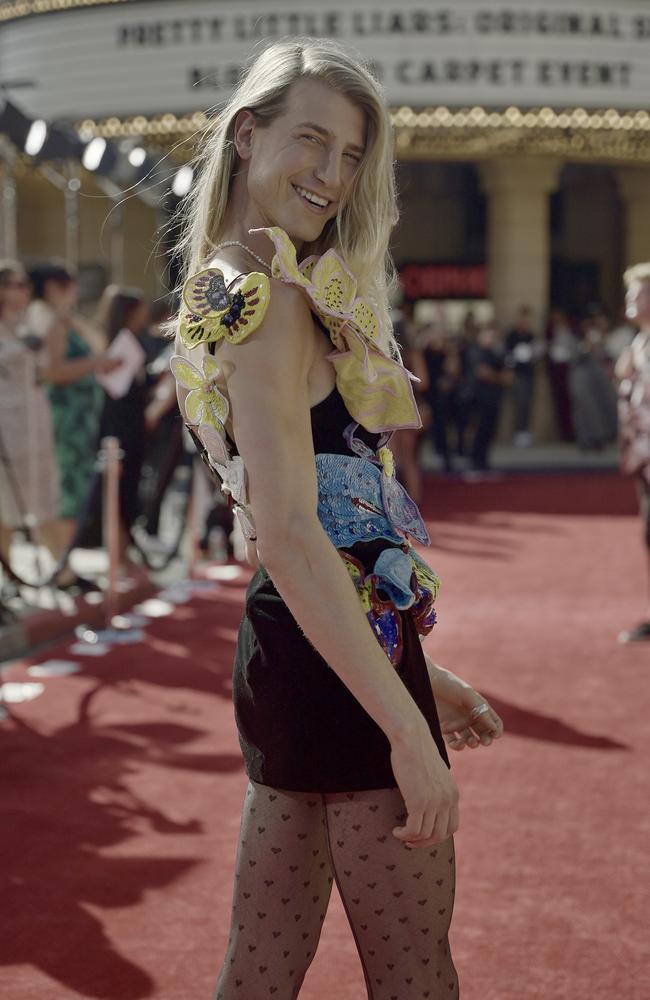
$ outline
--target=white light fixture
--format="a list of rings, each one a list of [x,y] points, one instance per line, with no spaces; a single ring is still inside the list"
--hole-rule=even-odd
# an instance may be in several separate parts
[[[129,163],[134,167],[140,167],[144,162],[146,158],[146,150],[142,147],[135,147],[129,152],[128,157]]]
[[[82,160],[83,165],[87,170],[92,171],[97,170],[100,164],[106,149],[106,140],[101,137],[96,137],[88,143],[83,153]]]
[[[177,172],[174,177],[172,184],[172,193],[176,196],[180,198],[184,197],[189,191],[191,187],[194,173],[193,168],[189,165],[183,165]]]
[[[29,156],[36,156],[42,149],[46,139],[48,130],[46,122],[40,119],[32,122],[27,136],[25,141],[24,150]]]

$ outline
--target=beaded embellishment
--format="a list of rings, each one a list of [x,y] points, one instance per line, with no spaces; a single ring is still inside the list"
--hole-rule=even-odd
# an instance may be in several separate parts
[[[439,579],[411,547],[387,549],[380,553],[371,572],[367,574],[362,563],[350,553],[343,550],[338,550],[354,583],[364,611],[377,638],[394,667],[399,666],[403,650],[403,635],[400,611],[410,609],[419,634],[424,636],[430,632],[436,622],[436,612],[433,606],[439,589]]]
[[[437,618],[433,606],[439,584],[437,576],[413,549],[410,538],[426,543],[430,540],[418,509],[394,477],[393,457],[385,442],[394,429],[422,426],[410,383],[415,379],[400,363],[382,351],[379,341],[379,320],[371,302],[357,295],[357,281],[335,250],[297,263],[295,248],[282,228],[261,229],[273,242],[276,251],[271,266],[272,276],[302,288],[326,328],[336,350],[328,356],[336,372],[337,386],[354,421],[346,431],[346,438],[356,456],[316,455],[319,489],[319,518],[345,562],[376,635],[395,666],[399,664],[403,646],[400,611],[411,609],[419,634],[428,634]],[[224,339],[238,345],[260,325],[269,306],[269,278],[258,272],[247,274],[233,295],[219,268],[208,268],[189,277],[183,288],[184,309],[179,322],[180,339],[187,348]],[[194,426],[205,451],[204,457],[220,478],[222,491],[230,496],[245,538],[255,539],[255,529],[247,493],[246,471],[241,456],[230,457],[225,427],[230,405],[217,386],[221,371],[213,356],[205,353],[199,368],[180,355],[173,355],[170,366],[179,384],[189,390],[184,406],[187,423]],[[343,547],[358,541],[384,537],[395,545],[379,554],[371,573]],[[371,432],[383,434],[376,455],[353,434],[359,424]]]
[[[356,542],[382,538],[399,544],[409,537],[424,544],[429,544],[429,535],[417,507],[395,477],[386,475],[378,465],[362,457],[324,453],[315,455],[318,489],[318,518],[336,547],[343,548]]]
[[[235,293],[231,294],[229,290],[231,286],[226,286],[223,272],[217,268],[209,268],[189,277],[183,288],[183,301],[187,311],[181,315],[179,334],[183,343],[190,349],[198,345],[223,339],[235,344],[240,343],[258,327],[264,318],[269,300],[269,279],[260,272],[252,272],[246,276]]]

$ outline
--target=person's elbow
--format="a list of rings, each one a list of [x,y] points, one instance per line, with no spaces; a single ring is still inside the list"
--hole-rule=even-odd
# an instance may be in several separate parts
[[[307,556],[322,527],[315,512],[300,510],[294,511],[283,516],[279,512],[267,523],[257,523],[257,553],[260,561],[271,574],[282,575],[291,572],[291,567],[295,565],[295,560],[301,556]]]

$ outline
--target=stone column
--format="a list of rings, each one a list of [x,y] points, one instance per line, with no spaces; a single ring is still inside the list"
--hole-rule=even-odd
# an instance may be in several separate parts
[[[542,332],[548,308],[550,264],[549,196],[556,189],[562,164],[558,160],[542,157],[514,157],[489,159],[479,165],[481,184],[488,198],[487,254],[489,295],[494,305],[496,321],[503,331],[509,327],[519,306],[526,305],[531,309],[536,330]],[[545,367],[539,363],[531,423],[533,437],[539,441],[553,440],[558,436]],[[512,432],[512,406],[506,405],[504,409],[498,439],[507,440]]]
[[[637,263],[650,261],[650,169],[646,167],[621,167],[616,170],[619,193],[624,206],[624,267]]]
[[[17,158],[17,153],[9,141],[0,136],[0,257],[14,259],[17,255],[17,186],[15,176],[15,166]]]

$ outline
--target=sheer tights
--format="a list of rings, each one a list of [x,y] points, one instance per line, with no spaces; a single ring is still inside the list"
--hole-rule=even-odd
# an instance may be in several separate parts
[[[333,884],[336,880],[361,960],[369,1000],[458,1000],[458,981],[448,942],[455,890],[455,858],[453,837],[429,848],[408,848],[394,837],[391,830],[405,821],[404,803],[398,787],[343,793],[316,793],[287,791],[249,781],[245,797],[237,852],[230,938],[213,1000],[295,1000],[316,951]]]

